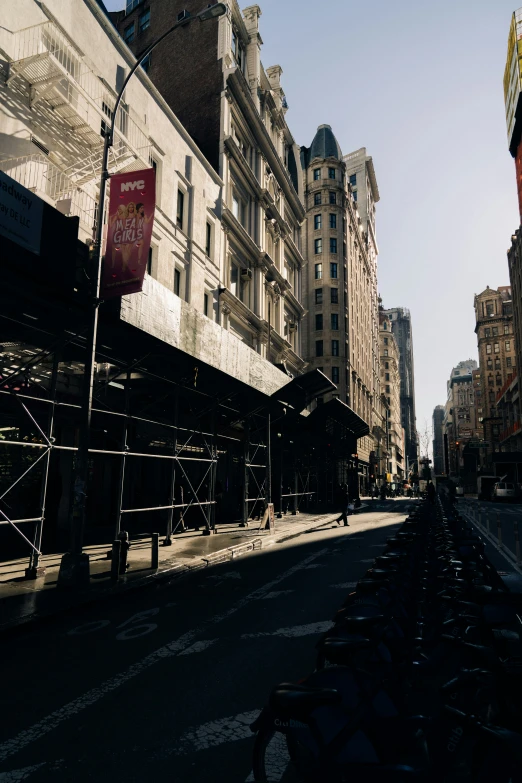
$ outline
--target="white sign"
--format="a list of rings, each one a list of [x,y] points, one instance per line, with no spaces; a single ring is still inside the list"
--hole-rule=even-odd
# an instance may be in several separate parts
[[[6,237],[17,244],[36,254],[40,255],[40,246],[42,222],[43,204],[42,200],[4,173],[0,171],[0,234]]]

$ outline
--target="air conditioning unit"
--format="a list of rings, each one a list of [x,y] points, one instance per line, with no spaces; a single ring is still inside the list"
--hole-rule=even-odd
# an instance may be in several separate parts
[[[241,269],[241,278],[245,281],[253,280],[252,279],[252,270],[250,269]]]
[[[297,330],[298,326],[297,322],[289,322],[288,325],[288,330],[292,332]]]

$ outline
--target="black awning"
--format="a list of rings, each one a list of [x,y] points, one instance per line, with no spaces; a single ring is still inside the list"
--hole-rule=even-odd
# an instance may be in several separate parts
[[[337,398],[335,398],[326,403],[318,405],[308,418],[310,424],[315,425],[325,423],[327,419],[332,419],[345,427],[350,431],[358,438],[364,437],[370,433],[370,429],[367,423],[362,419],[346,404]]]
[[[497,452],[492,454],[492,459],[494,463],[515,464],[522,463],[522,452],[519,451],[515,452]]]
[[[292,407],[299,412],[305,408],[317,397],[336,390],[335,384],[330,380],[319,369],[315,369],[295,378],[287,384],[271,395],[272,399]]]

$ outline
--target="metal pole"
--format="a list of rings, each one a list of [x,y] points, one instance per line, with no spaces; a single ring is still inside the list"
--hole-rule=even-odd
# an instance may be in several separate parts
[[[151,569],[158,569],[159,565],[159,533],[152,533],[151,546]]]
[[[121,528],[121,521],[124,493],[126,459],[128,448],[127,439],[128,441],[128,429],[130,409],[130,385],[131,373],[128,369],[127,374],[125,390],[125,416],[122,437],[122,451],[123,453],[121,458],[119,480],[117,517],[115,535],[117,539]]]
[[[162,546],[172,546],[172,541],[173,523],[174,507],[168,510],[167,523],[167,527],[166,536],[163,542]],[[174,407],[174,420],[176,428],[174,436],[173,451],[174,456],[177,454],[177,432],[179,401],[179,393],[176,389]],[[171,488],[169,502],[173,507],[175,503],[176,462],[174,460],[172,464],[171,481]],[[180,533],[185,531],[183,520],[181,515],[180,523],[175,530]]]
[[[215,501],[216,495],[218,450],[217,449],[217,418],[216,414],[217,402],[213,405],[212,414],[212,430],[211,451],[212,457],[214,461],[211,466],[210,473],[210,500]],[[216,533],[216,505],[214,501],[209,510],[209,517],[210,529]]]
[[[52,447],[54,440],[53,434],[55,413],[55,403],[59,358],[59,352],[56,350],[53,357],[53,364],[50,388],[50,395],[53,402],[48,413],[48,439],[50,444],[47,451],[42,479],[40,501],[40,519],[36,523],[34,539],[34,550],[31,550],[29,566],[25,572],[26,579],[34,579],[45,574],[45,568],[40,566],[41,548],[43,529],[45,514],[48,480]]]
[[[267,499],[267,504],[272,502],[272,478],[271,473],[272,469],[271,448],[271,413],[267,412],[267,433],[266,456],[266,466],[267,487],[266,491]]]
[[[250,417],[246,418],[244,426],[243,462],[244,475],[243,476],[242,499],[242,520],[240,523],[240,527],[248,527],[249,511],[248,505],[250,452]]]

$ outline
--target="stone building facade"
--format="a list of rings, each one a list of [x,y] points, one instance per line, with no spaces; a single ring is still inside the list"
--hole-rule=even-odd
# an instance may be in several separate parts
[[[471,359],[459,362],[452,370],[447,385],[447,399],[445,407],[443,423],[443,438],[447,445],[448,456],[447,454],[446,474],[453,476],[459,476],[464,468],[464,453],[468,443],[474,436],[473,423],[475,419],[475,397],[473,379],[473,373],[477,368],[477,362]]]
[[[488,286],[482,293],[475,295],[474,302],[476,326],[475,331],[477,336],[482,395],[481,403],[484,440],[487,445],[481,452],[482,467],[492,465],[492,455],[500,449],[500,437],[502,426],[502,419],[497,408],[497,398],[508,380],[513,378],[516,368],[515,337],[514,333],[512,291],[510,286],[502,286],[497,289],[492,289]]]
[[[405,448],[408,467],[412,465],[418,458],[418,439],[416,425],[415,400],[414,369],[412,326],[410,310],[401,307],[384,310],[389,316],[392,323],[392,330],[398,344],[400,357],[401,395],[401,411],[402,425],[405,431]]]
[[[433,434],[433,467],[436,475],[441,475],[445,473],[444,458],[444,435],[443,431],[444,413],[444,406],[439,405],[434,408],[432,420]]]
[[[305,249],[308,265],[303,284],[303,298],[308,314],[305,322],[304,355],[312,367],[321,369],[338,387],[336,394],[370,426],[370,434],[358,440],[357,466],[360,476],[360,488],[364,493],[369,487],[376,447],[375,427],[382,425],[378,363],[378,338],[376,264],[376,243],[369,239],[369,232],[359,213],[347,172],[347,165],[330,125],[322,125],[318,129],[310,147],[301,147],[301,159],[305,180],[306,230]],[[371,167],[376,201],[378,194],[371,159],[363,159],[363,171]],[[374,211],[364,219],[372,221],[374,237]]]
[[[301,301],[302,270],[304,265],[301,242],[301,225],[304,219],[303,188],[299,152],[285,119],[287,104],[281,82],[282,69],[278,65],[265,69],[261,63],[260,8],[254,4],[241,12],[236,0],[228,0],[228,13],[215,23],[182,27],[151,53],[147,71],[152,81],[223,181],[222,227],[224,243],[219,290],[216,294],[219,323],[259,354],[290,375],[299,374],[304,368],[301,352],[302,319],[305,311]],[[135,54],[139,55],[184,13],[196,14],[202,9],[197,0],[150,0],[146,7],[129,1],[126,11],[110,14],[121,35]],[[143,29],[142,19],[146,12],[147,26]],[[185,72],[189,62],[191,70],[190,79]]]
[[[387,459],[385,481],[402,485],[405,478],[405,467],[403,433],[401,421],[401,409],[400,396],[401,388],[399,367],[400,359],[397,342],[393,334],[389,317],[381,309],[380,316],[379,343],[380,347],[380,377],[382,393],[387,403],[386,420],[385,424]]]

